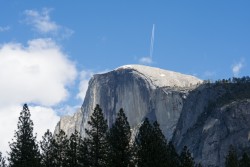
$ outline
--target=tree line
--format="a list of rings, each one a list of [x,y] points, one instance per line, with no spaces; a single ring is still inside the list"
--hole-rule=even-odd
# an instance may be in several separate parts
[[[145,119],[139,129],[135,138],[131,136],[131,129],[124,111],[120,108],[113,126],[108,129],[107,120],[105,120],[102,110],[97,104],[88,122],[89,128],[85,129],[86,137],[83,139],[77,130],[68,137],[63,130],[58,131],[60,133],[53,135],[48,129],[38,144],[36,137],[33,133],[33,122],[30,118],[30,112],[27,104],[25,104],[20,114],[17,126],[17,129],[14,134],[14,139],[9,143],[10,147],[10,152],[8,152],[8,166],[5,160],[0,153],[0,167],[84,167],[131,167],[135,166],[140,167],[200,167],[202,164],[196,164],[188,148],[185,146],[180,154],[177,153],[173,144],[167,141],[160,128],[160,126],[156,121],[152,123],[149,119]]]
[[[217,84],[225,84],[230,83],[228,84],[232,83],[237,84],[246,83],[250,83],[250,76],[244,76],[240,78],[236,77],[234,77],[226,79],[220,79],[215,81],[214,83]],[[205,84],[209,84],[214,82],[210,80],[204,80],[203,84],[204,83]]]

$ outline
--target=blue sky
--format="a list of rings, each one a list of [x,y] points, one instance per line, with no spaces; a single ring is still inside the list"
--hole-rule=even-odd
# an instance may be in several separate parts
[[[49,13],[51,21],[66,27],[74,32],[71,36],[66,39],[58,41],[71,60],[76,62],[78,70],[87,69],[101,71],[107,69],[112,69],[125,64],[136,64],[140,58],[149,55],[150,40],[152,25],[156,24],[153,63],[150,65],[162,68],[190,74],[194,74],[203,79],[210,78],[215,79],[232,77],[232,66],[240,62],[245,63],[238,76],[249,75],[248,59],[250,51],[250,16],[250,1],[212,1],[197,0],[187,1],[107,1],[78,1],[70,2],[53,0],[45,0],[42,1],[4,1],[1,7],[0,26],[9,26],[10,30],[0,34],[1,36],[0,42],[18,41],[25,44],[28,40],[39,37],[51,37],[50,34],[39,34],[32,30],[32,27],[22,22],[25,20],[24,10],[36,10],[40,13],[44,8],[51,9]],[[206,76],[209,71],[213,76]]]
[[[213,80],[235,76],[244,76],[249,75],[250,43],[250,1],[246,0],[237,1],[229,0],[181,0],[177,1],[169,0],[155,1],[151,0],[137,1],[117,1],[113,0],[97,1],[73,0],[75,1],[41,0],[34,1],[28,0],[21,1],[17,0],[0,1],[0,72],[0,79],[7,82],[0,84],[0,101],[0,113],[6,117],[6,111],[20,110],[20,105],[26,102],[32,104],[32,108],[36,113],[34,119],[35,124],[39,124],[38,131],[44,131],[43,124],[52,129],[59,118],[58,116],[75,111],[82,103],[87,86],[88,79],[95,73],[110,70],[126,64],[138,64],[143,57],[152,60],[147,65],[197,76],[202,79],[209,79]],[[155,24],[154,47],[153,56],[149,57],[151,34],[153,24]],[[17,113],[13,111],[8,113],[15,123]],[[47,122],[46,116],[50,114],[53,121]],[[6,143],[6,141],[1,140],[0,143]],[[0,130],[2,134],[7,133]]]

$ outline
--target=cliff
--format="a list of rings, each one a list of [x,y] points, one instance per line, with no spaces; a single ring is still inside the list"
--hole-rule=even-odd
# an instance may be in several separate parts
[[[170,139],[171,138],[183,107],[183,102],[187,96],[188,92],[194,89],[198,84],[202,82],[201,80],[195,77],[174,72],[146,66],[138,65],[126,65],[128,66],[123,66],[107,73],[94,75],[89,82],[89,86],[81,110],[71,117],[67,116],[62,118],[58,124],[55,131],[57,133],[59,129],[63,129],[67,134],[71,134],[76,129],[80,132],[82,136],[85,136],[85,128],[88,128],[87,122],[96,104],[100,105],[108,122],[108,125],[111,126],[115,119],[116,115],[120,108],[123,108],[128,118],[129,123],[135,131],[145,117],[149,117],[150,119],[158,121],[166,137]]]
[[[136,65],[127,65],[106,73],[94,75],[89,82],[89,86],[81,109],[72,116],[66,116],[61,119],[56,128],[55,133],[58,133],[59,129],[64,130],[69,136],[76,128],[82,136],[85,136],[85,128],[88,128],[88,121],[96,104],[100,104],[106,118],[110,127],[115,120],[116,114],[120,108],[123,108],[127,116],[133,132],[135,132],[146,116],[152,120],[157,120],[164,134],[168,140],[172,140],[179,153],[185,144],[191,152],[196,162],[200,162],[205,166],[213,167],[220,166],[224,166],[224,162],[230,145],[234,145],[238,151],[240,157],[243,151],[250,151],[250,79],[240,81],[224,81],[216,83],[202,83],[202,80],[195,77],[174,72],[146,66]]]
[[[183,146],[187,145],[197,162],[201,162],[205,166],[213,167],[217,166],[224,167],[225,158],[228,152],[229,146],[232,145],[236,148],[239,156],[250,148],[250,95],[250,83],[218,83],[214,84],[205,84],[192,91],[189,95],[183,106],[182,112],[172,139],[178,151],[180,152]]]

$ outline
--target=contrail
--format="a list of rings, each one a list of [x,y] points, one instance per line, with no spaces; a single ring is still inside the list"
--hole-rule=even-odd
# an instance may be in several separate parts
[[[152,32],[151,39],[150,52],[150,58],[152,59],[153,54],[154,40],[154,34],[155,28],[155,24],[153,24]]]

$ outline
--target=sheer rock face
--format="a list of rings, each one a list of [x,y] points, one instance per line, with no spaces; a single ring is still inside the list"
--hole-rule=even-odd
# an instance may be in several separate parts
[[[224,166],[225,157],[228,151],[229,145],[234,145],[240,154],[245,149],[250,150],[250,97],[249,93],[250,89],[246,93],[244,87],[241,88],[248,98],[235,99],[227,102],[219,106],[211,108],[211,104],[215,104],[224,95],[229,92],[236,93],[239,89],[231,84],[225,85],[204,84],[200,85],[202,81],[194,77],[160,69],[145,66],[135,65],[130,65],[121,67],[108,73],[95,75],[90,81],[86,96],[80,111],[76,112],[72,117],[66,116],[62,118],[56,127],[55,133],[58,133],[59,129],[64,130],[69,136],[75,129],[80,132],[82,136],[85,136],[85,128],[88,128],[88,121],[96,104],[100,104],[106,118],[110,127],[115,120],[116,114],[120,108],[123,108],[128,118],[128,120],[133,130],[133,135],[135,135],[136,131],[146,116],[152,120],[157,120],[164,134],[168,140],[172,139],[179,153],[186,144],[194,157],[196,162],[200,162],[205,166],[213,167],[218,166]]]
[[[211,104],[216,104],[219,98],[225,93],[225,89],[222,87],[211,87],[208,85],[203,85],[190,93],[187,99],[184,103],[182,112],[172,139],[178,151],[180,152],[182,148],[186,145],[192,153],[196,162],[201,162],[203,166],[216,167],[223,167],[225,162],[225,158],[228,153],[229,146],[233,145],[240,154],[250,148],[250,101],[249,99],[245,99],[230,101],[222,105],[215,107],[211,106]],[[211,109],[208,109],[209,104]]]
[[[115,120],[116,114],[120,108],[123,108],[131,126],[135,130],[138,128],[145,117],[149,117],[149,119],[158,121],[166,137],[169,139],[171,138],[182,109],[184,101],[189,91],[195,88],[201,81],[195,77],[157,68],[138,65],[126,65],[104,74],[97,74],[89,81],[89,85],[84,102],[80,111],[71,117],[67,116],[62,118],[56,128],[55,133],[57,133],[59,129],[63,129],[69,136],[76,128],[80,132],[82,136],[85,136],[85,128],[89,128],[87,123],[91,115],[96,104],[100,105],[108,122],[109,128]]]

